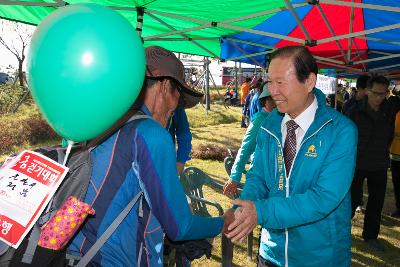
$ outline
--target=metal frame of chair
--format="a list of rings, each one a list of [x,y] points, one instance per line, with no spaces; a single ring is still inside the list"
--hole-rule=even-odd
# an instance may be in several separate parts
[[[197,167],[190,166],[190,167],[185,168],[181,177],[181,182],[184,188],[185,192],[191,201],[190,205],[194,214],[199,215],[206,216],[210,216],[207,210],[207,205],[215,207],[218,210],[219,216],[222,216],[224,212],[220,204],[214,201],[208,200],[204,198],[203,190],[203,186],[206,185],[222,193],[223,189],[223,185],[212,179],[209,175],[205,173]],[[221,237],[221,265],[224,267],[228,267],[232,266],[233,250],[233,245],[230,241],[226,236],[222,234]]]
[[[231,152],[229,153],[232,155],[225,157],[224,162],[224,166],[227,173],[230,177],[232,167],[234,163],[235,159],[231,153]],[[253,255],[253,232],[252,232],[248,235],[247,240],[247,256],[249,260],[251,260]],[[244,184],[240,184],[240,188],[243,188]],[[239,189],[239,193],[237,197],[240,195],[241,189]],[[246,169],[245,171],[242,173],[246,173]]]
[[[185,192],[191,201],[190,205],[194,214],[199,215],[206,216],[210,216],[207,210],[207,205],[215,207],[218,211],[219,215],[222,216],[224,212],[220,204],[214,201],[209,200],[204,197],[203,190],[204,185],[208,186],[221,193],[223,192],[223,184],[220,183],[211,178],[210,176],[198,168],[193,166],[185,168],[181,177],[181,182],[184,188]],[[233,250],[233,243],[222,233],[221,240],[221,265],[224,267],[228,267],[232,266]],[[250,260],[252,257],[253,235],[249,234],[247,241],[247,255]]]

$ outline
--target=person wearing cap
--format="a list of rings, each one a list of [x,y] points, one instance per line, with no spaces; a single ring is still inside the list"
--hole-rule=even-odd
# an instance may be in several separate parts
[[[246,175],[246,182],[239,199],[234,200],[235,210],[235,221],[228,226],[226,236],[234,242],[242,240],[259,224],[262,228],[258,266],[305,266],[310,267],[333,266],[351,266],[351,203],[350,188],[355,165],[357,142],[357,129],[350,119],[326,105],[324,93],[315,87],[317,79],[318,69],[316,61],[306,46],[286,46],[276,50],[269,56],[268,79],[268,88],[277,106],[263,123],[256,137],[256,147],[252,164]]]
[[[184,81],[184,66],[172,52],[157,46],[152,46],[145,49],[146,59],[146,75],[142,89],[133,108],[140,107],[140,113],[148,116],[147,118],[129,121],[118,131],[92,151],[93,159],[93,172],[85,201],[93,206],[96,212],[94,217],[89,218],[74,239],[68,249],[71,254],[79,256],[86,253],[115,218],[136,194],[143,189],[145,202],[135,206],[117,228],[91,261],[89,266],[163,266],[164,234],[174,241],[192,240],[215,237],[222,231],[226,217],[209,217],[193,216],[177,173],[176,162],[176,154],[171,137],[166,128],[167,121],[177,106],[179,98],[189,96],[202,97],[199,93],[191,89]]]
[[[258,97],[262,110],[254,115],[253,120],[248,128],[244,137],[240,148],[238,152],[233,165],[231,171],[230,179],[226,182],[223,189],[223,193],[228,196],[234,196],[236,195],[241,182],[242,174],[245,170],[245,167],[249,159],[254,152],[256,145],[256,139],[257,133],[264,122],[267,118],[270,112],[275,108],[275,104],[271,97],[268,89],[268,85],[265,83],[263,87],[262,93]]]
[[[259,100],[259,97],[262,91],[263,86],[264,82],[263,82],[262,78],[259,78],[256,83],[252,90],[254,90],[254,93],[252,97],[250,102],[249,115],[250,121],[253,121],[254,119],[254,115],[258,112],[260,112],[263,108]]]

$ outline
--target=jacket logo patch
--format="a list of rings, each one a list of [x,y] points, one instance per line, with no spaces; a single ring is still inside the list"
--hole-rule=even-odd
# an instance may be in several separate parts
[[[317,157],[318,155],[316,150],[316,146],[312,144],[313,145],[310,145],[305,154],[305,156],[312,157]]]

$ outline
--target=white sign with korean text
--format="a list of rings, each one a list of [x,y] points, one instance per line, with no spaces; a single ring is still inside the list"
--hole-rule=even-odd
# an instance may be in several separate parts
[[[335,94],[337,85],[337,78],[327,76],[318,74],[317,77],[316,88],[320,89],[325,95],[334,94]]]
[[[31,151],[24,151],[6,164],[0,171],[0,239],[15,248],[19,246],[25,236],[37,220],[61,183],[68,171],[68,168],[38,153]]]

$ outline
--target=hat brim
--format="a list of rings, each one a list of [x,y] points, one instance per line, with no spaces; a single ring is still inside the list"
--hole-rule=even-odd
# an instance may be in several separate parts
[[[181,93],[184,99],[184,108],[189,108],[193,107],[203,100],[204,94],[192,88],[184,82],[180,81],[176,81],[181,85]]]
[[[190,87],[186,82],[179,80],[174,77],[169,76],[165,76],[159,75],[161,76],[153,75],[147,75],[147,73],[146,72],[146,77],[152,79],[157,79],[168,78],[172,79],[180,85],[180,90],[179,90],[182,95],[184,99],[184,108],[190,108],[194,106],[203,100],[204,94]]]
[[[271,96],[270,93],[264,93],[264,92],[260,94],[259,99],[265,98]]]

